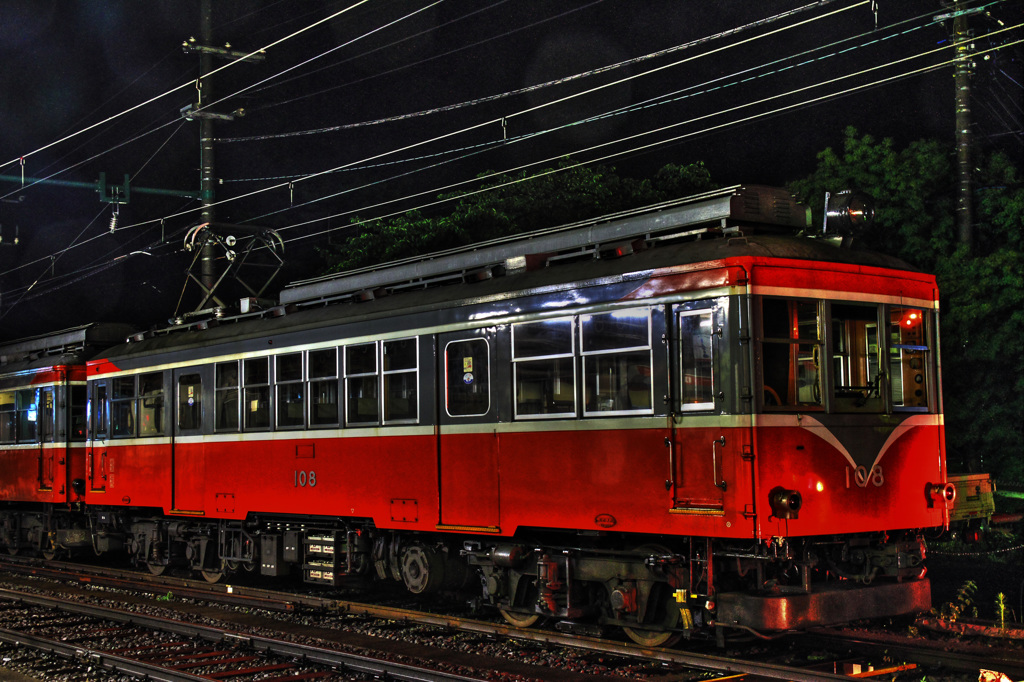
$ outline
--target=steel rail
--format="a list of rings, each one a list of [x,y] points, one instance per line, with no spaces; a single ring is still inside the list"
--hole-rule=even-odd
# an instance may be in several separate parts
[[[77,603],[55,598],[0,589],[0,599],[8,601],[52,608],[71,613],[136,625],[188,637],[197,637],[211,641],[243,645],[271,654],[295,658],[308,662],[335,667],[348,671],[412,682],[479,682],[480,677],[472,677],[383,660],[367,656],[320,648],[267,637],[245,634],[210,626],[188,623],[100,606]],[[66,645],[73,656],[76,651],[88,651],[82,646]],[[167,678],[169,680],[198,680],[207,678],[193,677]],[[23,642],[28,641],[19,633],[11,633]],[[112,658],[101,652],[89,652],[101,657]]]

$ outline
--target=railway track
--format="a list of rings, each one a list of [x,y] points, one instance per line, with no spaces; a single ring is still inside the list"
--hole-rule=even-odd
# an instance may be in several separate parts
[[[765,661],[743,660],[715,653],[647,648],[594,636],[582,636],[547,630],[513,628],[506,624],[450,615],[426,613],[408,609],[268,590],[242,585],[216,585],[165,576],[158,577],[97,567],[76,565],[47,566],[20,558],[15,561],[1,561],[0,568],[40,577],[56,576],[65,581],[71,579],[85,586],[106,586],[125,590],[146,591],[157,596],[171,591],[176,599],[186,597],[227,604],[248,610],[257,609],[286,614],[322,614],[331,621],[340,618],[379,619],[396,624],[399,628],[426,627],[494,640],[508,638],[552,649],[561,648],[582,652],[584,656],[640,661],[663,674],[666,669],[699,671],[738,675],[754,675],[774,679],[805,680],[830,680],[847,679],[838,667],[828,670],[801,668]],[[831,638],[821,645],[833,651],[859,651],[869,660],[903,660],[938,665],[943,669],[976,672],[979,667],[995,667],[991,658],[977,661],[951,654],[943,658],[927,657],[919,650],[905,647],[894,653],[892,643],[850,642],[834,632],[820,634]],[[528,667],[515,669],[512,674],[554,679],[552,669],[539,670]],[[500,666],[495,659],[483,663],[489,670]],[[573,679],[574,675],[561,673],[559,679]],[[482,662],[474,660],[468,667],[478,667]]]

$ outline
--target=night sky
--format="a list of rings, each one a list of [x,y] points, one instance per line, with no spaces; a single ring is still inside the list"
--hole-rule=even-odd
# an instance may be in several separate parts
[[[428,204],[444,191],[473,188],[479,172],[552,167],[560,156],[612,165],[623,175],[649,176],[666,163],[705,162],[717,183],[783,184],[812,172],[818,151],[841,143],[845,126],[902,144],[923,137],[954,141],[953,71],[949,21],[933,20],[948,9],[937,0],[884,0],[861,2],[622,0],[387,0],[323,2],[213,0],[214,43],[245,51],[268,47],[261,62],[233,64],[211,77],[214,113],[244,112],[244,116],[215,124],[217,222],[273,227],[284,240],[288,269],[275,284],[317,274],[316,248],[343,239],[352,216],[371,218]],[[182,49],[183,41],[200,35],[200,0],[129,2],[49,0],[0,0],[0,175],[95,183],[101,173],[118,185],[128,173],[132,186],[187,191],[199,190],[199,126],[178,113],[196,100],[199,57]],[[198,200],[133,193],[110,232],[113,205],[99,201],[95,190],[0,180],[0,341],[100,320],[126,321],[146,329],[192,307],[198,292],[185,278],[192,256],[181,248],[186,230],[199,222]],[[977,62],[976,132],[980,140],[1020,156],[1021,49],[1018,44]],[[1021,39],[1021,28],[990,36],[1021,21],[1021,1],[968,2],[978,50]]]

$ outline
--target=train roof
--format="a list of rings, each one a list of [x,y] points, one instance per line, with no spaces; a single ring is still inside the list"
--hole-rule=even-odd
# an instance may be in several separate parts
[[[83,362],[100,349],[124,342],[134,330],[130,325],[111,323],[92,323],[55,332],[20,339],[0,344],[0,372],[4,374]]]
[[[281,295],[281,305],[240,315],[202,320],[134,335],[126,346],[110,350],[103,357],[108,359],[233,344],[284,333],[297,333],[338,323],[356,323],[414,312],[427,313],[466,306],[483,306],[526,296],[551,294],[573,288],[645,279],[656,269],[740,257],[821,261],[915,272],[907,263],[883,254],[837,246],[823,239],[793,236],[800,229],[809,227],[809,211],[784,190],[754,186],[737,186],[665,204],[424,257],[290,284]]]

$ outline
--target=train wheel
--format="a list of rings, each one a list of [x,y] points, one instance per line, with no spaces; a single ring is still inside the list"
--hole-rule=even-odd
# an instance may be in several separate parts
[[[212,584],[217,583],[224,577],[224,572],[220,570],[210,570],[203,569],[200,572],[205,581]]]
[[[534,626],[541,618],[541,614],[524,614],[503,609],[500,609],[501,614],[506,621],[513,626],[521,628],[528,628]]]
[[[148,570],[152,575],[157,576],[163,575],[167,568],[166,564],[153,563],[147,562],[146,566]]]
[[[646,647],[670,647],[679,642],[683,634],[673,631],[680,623],[680,612],[671,590],[665,582],[655,585],[647,611],[655,609],[654,613],[648,616],[651,629],[623,627],[625,633],[633,642]],[[637,548],[637,552],[666,556],[673,553],[667,547],[656,544],[648,544]]]

